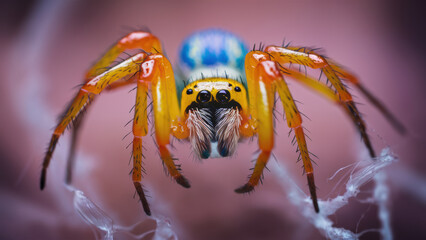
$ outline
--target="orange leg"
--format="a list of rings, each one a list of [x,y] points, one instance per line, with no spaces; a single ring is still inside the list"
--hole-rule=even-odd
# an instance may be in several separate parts
[[[85,113],[86,113],[93,102],[94,98],[92,98],[90,102],[88,102],[84,108],[84,113],[80,114],[77,115],[73,121],[73,124],[71,136],[71,145],[69,151],[68,160],[67,158],[66,175],[65,180],[66,184],[71,184],[72,180],[72,174],[75,162],[75,153],[77,145],[78,136],[80,128],[86,114]],[[116,82],[111,83],[105,90],[109,91],[110,90],[114,90],[121,87],[129,85],[134,83],[136,78],[132,77],[133,78],[119,80]]]
[[[142,204],[144,210],[147,215],[152,215],[141,184],[143,167],[142,164],[142,137],[146,135],[148,131],[147,112],[147,97],[148,85],[142,82],[138,82],[135,107],[134,109],[133,130],[133,149],[132,153],[133,157],[133,162],[132,179],[136,190],[138,194]]]
[[[65,181],[66,184],[70,185],[72,181],[72,176],[75,163],[75,152],[77,145],[78,135],[80,127],[84,118],[84,114],[78,114],[74,120],[73,121],[73,125],[71,137],[71,143],[68,157],[67,161]],[[90,105],[90,103],[88,103],[85,108],[85,112],[86,111]]]
[[[53,153],[59,138],[71,122],[75,120],[88,103],[94,99],[94,95],[98,94],[105,88],[111,84],[119,80],[133,75],[139,71],[141,63],[146,56],[143,52],[132,57],[89,81],[82,87],[65,113],[62,117],[61,120],[55,129],[43,162],[40,183],[40,189],[44,189],[46,180],[46,173]]]
[[[75,119],[76,116],[80,113],[93,97],[93,95],[83,90],[80,90],[77,95],[60,122],[57,126],[52,136],[42,165],[42,169],[40,181],[40,189],[43,190],[45,186],[47,169],[59,138],[62,134],[71,121]]]
[[[366,127],[364,122],[361,117],[361,116],[352,99],[352,97],[338,76],[336,75],[335,70],[341,70],[339,69],[333,69],[331,65],[327,61],[325,58],[311,51],[307,53],[303,52],[295,51],[288,48],[273,46],[269,46],[264,49],[273,59],[282,65],[286,63],[293,63],[302,65],[307,66],[314,69],[319,68],[322,70],[337,92],[338,96],[344,107],[346,112],[349,114],[357,127],[372,158],[376,156],[368,136],[366,132]]]
[[[385,105],[365,88],[359,81],[356,76],[344,69],[336,63],[330,60],[327,60],[329,65],[330,65],[337,75],[346,80],[357,87],[367,98],[385,117],[390,123],[400,134],[406,134],[406,129],[402,123],[387,109]],[[315,51],[302,47],[286,47],[287,49],[298,52],[309,53],[307,54],[314,53],[315,55]]]
[[[283,105],[285,111],[287,122],[289,127],[293,129],[296,137],[296,140],[298,144],[298,148],[302,158],[305,172],[307,175],[308,184],[313,204],[316,212],[319,212],[319,208],[317,200],[316,189],[314,180],[313,169],[311,160],[307,146],[303,129],[302,124],[302,119],[299,111],[296,106],[293,98],[284,79],[281,78],[281,80],[276,82],[276,87]]]
[[[273,109],[275,90],[280,96],[286,115],[288,126],[294,130],[299,149],[302,157],[305,171],[307,176],[310,192],[314,207],[316,212],[320,212],[317,201],[316,191],[313,173],[313,169],[302,126],[302,119],[289,90],[282,76],[279,68],[276,62],[270,60],[270,55],[257,51],[252,51],[246,57],[246,74],[254,74],[251,77],[247,76],[247,79],[251,78],[252,82],[248,82],[249,93],[251,88],[253,93],[257,97],[256,102],[256,110],[253,115],[250,111],[252,118],[257,119],[259,142],[259,146],[262,151],[257,160],[253,173],[250,178],[248,183],[235,191],[239,193],[251,191],[259,181],[263,170],[269,157],[274,144],[272,113]]]
[[[335,64],[332,64],[332,66],[336,71],[337,75],[339,75],[357,87],[367,98],[385,117],[400,134],[404,134],[406,133],[406,129],[402,123],[389,111],[385,105],[365,88],[354,75],[343,69]]]
[[[331,100],[339,104],[346,112],[352,119],[357,126],[360,131],[365,133],[366,131],[365,124],[363,124],[362,120],[354,103],[352,102],[344,102],[340,101],[339,96],[333,92],[328,86],[306,75],[299,72],[290,69],[286,69],[283,73],[298,81],[307,86],[326,97]],[[364,139],[366,145],[371,147],[371,144],[368,139]]]
[[[160,153],[161,158],[169,173],[179,184],[186,188],[190,187],[189,183],[186,179],[180,172],[180,168],[175,165],[172,157],[167,148],[169,141],[169,137],[172,132],[181,137],[187,136],[187,130],[180,124],[173,125],[172,122],[179,123],[180,117],[180,113],[177,98],[173,72],[169,62],[162,54],[153,54],[148,57],[142,65],[138,83],[137,95],[135,107],[135,114],[133,124],[133,165],[132,178],[144,210],[147,215],[151,215],[150,209],[140,182],[142,178],[142,137],[146,135],[148,131],[147,100],[148,83],[151,83],[152,92],[155,130],[156,138]]]
[[[364,122],[363,122],[355,105],[352,101],[343,102],[339,99],[338,95],[326,85],[306,75],[291,69],[287,69],[282,73],[296,80],[309,87],[315,91],[321,94],[327,98],[339,104],[344,110],[351,118],[360,131],[362,133],[366,134],[366,128]],[[364,138],[364,141],[369,150],[373,148],[368,138]],[[370,156],[372,153],[370,150]]]
[[[90,79],[104,72],[111,64],[123,51],[131,49],[141,49],[147,52],[154,53],[161,53],[162,51],[161,44],[158,38],[150,33],[146,32],[139,31],[135,31],[125,36],[121,39],[108,50],[89,70],[86,75],[86,79]]]
[[[273,118],[274,96],[274,90],[272,84],[273,78],[265,72],[264,62],[258,63],[253,73],[253,85],[249,85],[249,89],[254,86],[254,94],[258,97],[254,107],[256,108],[256,116],[252,115],[256,120],[258,125],[257,126],[258,141],[261,152],[257,159],[255,166],[248,182],[241,187],[236,189],[235,192],[240,193],[251,192],[257,184],[258,185],[270,156],[274,143]]]
[[[172,133],[180,133],[182,137],[188,134],[187,129],[183,128],[179,130],[174,129],[178,126],[173,124],[181,121],[181,115],[178,103],[173,71],[169,61],[161,54],[155,54],[148,56],[146,61],[142,65],[142,70],[140,76],[140,82],[151,82],[153,103],[153,108],[155,124],[155,134],[160,153],[161,158],[168,172],[175,181],[187,189],[191,186],[188,181],[180,172],[180,168],[176,166],[172,157],[167,147],[169,143],[169,138]]]

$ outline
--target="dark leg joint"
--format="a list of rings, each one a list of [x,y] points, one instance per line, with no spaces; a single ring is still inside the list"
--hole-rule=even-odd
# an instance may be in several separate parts
[[[46,170],[47,169],[43,168],[41,173],[40,182],[40,190],[43,190],[45,188],[46,176]]]
[[[369,152],[371,158],[376,158],[376,156],[375,152],[367,135],[365,134],[366,135],[361,137],[363,137],[363,140],[365,144],[366,145]]]
[[[254,190],[254,186],[252,186],[252,185],[248,183],[236,189],[235,190],[236,193],[246,193],[250,192]]]
[[[175,178],[176,182],[185,188],[190,188],[190,185],[188,180],[182,175],[179,176]]]
[[[311,197],[315,211],[315,212],[319,213],[319,209],[317,197],[316,192],[316,188],[315,186],[313,173],[308,173],[307,176],[309,188]]]
[[[371,157],[371,158],[375,158],[377,156],[376,155],[373,148],[369,138],[366,132],[366,127],[364,122],[361,117],[357,108],[356,107],[354,102],[350,101],[345,104],[346,109],[351,116],[353,120],[361,135],[361,137],[368,150]]]
[[[151,213],[149,205],[147,201],[141,185],[139,182],[134,182],[134,185],[139,196],[141,202],[145,213],[149,216],[151,216]]]
[[[42,168],[43,166],[40,179],[40,188],[42,191],[45,187],[46,177],[47,169],[48,167],[53,154],[54,150],[59,139],[59,135],[57,135],[53,134],[51,140],[49,144],[48,150],[43,161]]]

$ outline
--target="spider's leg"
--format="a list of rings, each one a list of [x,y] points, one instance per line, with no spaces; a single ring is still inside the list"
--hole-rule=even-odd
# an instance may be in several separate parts
[[[150,33],[141,31],[136,31],[128,34],[122,38],[116,43],[87,71],[84,82],[86,83],[91,80],[91,78],[108,70],[108,68],[117,58],[123,51],[131,49],[141,49],[147,52],[162,52],[160,40]],[[85,114],[78,114],[73,121],[73,125],[70,150],[67,161],[66,176],[66,183],[70,184],[72,180],[72,171],[74,163],[76,145],[77,143],[79,129],[84,118]],[[110,84],[106,90],[111,90],[133,83],[134,78],[118,81]],[[84,109],[87,111],[90,104],[88,102]]]
[[[68,160],[67,158],[66,173],[65,180],[66,184],[70,185],[72,181],[72,173],[74,168],[75,162],[75,154],[78,136],[79,130],[85,114],[78,114],[73,121],[73,125],[71,137],[71,143],[69,151]],[[90,105],[90,103],[86,103],[88,104],[85,107],[85,111],[87,111],[87,109]]]
[[[344,79],[345,79],[357,87],[359,91],[361,91],[366,97],[385,117],[400,134],[404,134],[406,133],[406,129],[404,125],[397,119],[383,103],[371,93],[368,89],[364,87],[354,75],[343,69],[335,64],[331,64],[334,70],[336,71],[337,75],[339,75]]]
[[[321,94],[328,99],[341,105],[341,103],[337,94],[325,84],[309,76],[299,72],[300,71],[295,71],[291,69],[280,70],[284,75],[288,76],[292,79],[296,80],[301,83],[315,91]]]
[[[125,77],[133,75],[140,70],[140,66],[143,60],[147,55],[144,53],[139,53],[107,71],[89,81],[81,88],[66,112],[62,117],[59,123],[55,129],[50,141],[45,157],[43,161],[40,182],[40,189],[44,189],[45,185],[47,168],[48,168],[51,158],[59,138],[68,126],[81,112],[90,101],[94,99],[94,95],[98,94],[110,84]]]
[[[347,113],[352,118],[353,122],[357,125],[361,132],[365,132],[365,124],[358,125],[363,122],[362,121],[353,102],[342,102],[339,98],[337,94],[326,85],[320,82],[313,78],[294,70],[290,69],[285,69],[282,73],[296,80],[309,87],[315,91],[321,94],[327,98],[339,104]],[[366,145],[372,147],[367,137],[364,141]],[[371,152],[370,150],[370,156],[374,157]]]
[[[131,49],[140,49],[146,52],[153,53],[161,53],[162,51],[161,44],[158,38],[150,33],[141,31],[136,31],[130,33],[122,38],[116,43],[95,63],[88,71],[86,75],[86,79],[89,79],[104,72],[122,52]]]
[[[298,148],[302,158],[305,172],[306,173],[311,197],[316,212],[319,212],[319,209],[317,200],[316,189],[314,180],[313,169],[311,160],[307,146],[303,129],[302,124],[302,119],[300,114],[295,104],[294,100],[286,83],[283,78],[279,81],[276,81],[276,87],[283,105],[285,111],[287,122],[289,127],[293,129],[295,134],[298,145]]]
[[[148,131],[147,112],[147,95],[148,87],[147,83],[143,82],[138,82],[137,90],[135,107],[134,112],[133,127],[132,131],[134,136],[133,141],[133,163],[132,178],[133,182],[142,204],[144,210],[147,215],[152,215],[147,201],[141,184],[143,168],[142,163],[142,137],[146,135]]]
[[[174,123],[178,122],[182,119],[179,107],[174,78],[172,67],[167,59],[161,54],[155,54],[148,56],[146,61],[142,65],[142,70],[140,76],[140,81],[145,82],[151,82],[152,92],[155,132],[156,142],[158,146],[161,158],[168,172],[176,182],[186,188],[191,187],[188,181],[180,172],[180,166],[175,165],[174,160],[167,147],[169,140],[171,134],[176,132],[171,128],[175,128]]]
[[[235,192],[240,193],[244,193],[252,191],[256,185],[258,185],[270,156],[274,143],[273,118],[274,94],[275,93],[273,83],[275,76],[271,76],[267,74],[268,67],[265,61],[255,65],[256,66],[253,71],[247,74],[247,78],[249,78],[249,74],[254,73],[250,77],[253,81],[249,83],[249,93],[255,94],[257,100],[251,106],[252,109],[256,109],[255,113],[251,114],[253,118],[257,120],[257,126],[258,142],[261,152],[257,159],[252,173],[247,183],[239,188],[235,189]],[[247,66],[247,59],[246,64]]]
[[[298,81],[324,96],[330,100],[334,101],[342,107],[352,119],[354,123],[358,126],[361,132],[365,132],[365,123],[360,125],[359,126],[360,121],[362,124],[362,120],[359,116],[359,112],[357,115],[357,110],[353,102],[345,102],[347,103],[341,101],[336,93],[326,85],[316,80],[311,77],[294,70],[290,69],[285,69],[282,73],[292,78],[293,79]],[[366,145],[371,147],[371,144],[368,138],[363,140]],[[364,131],[361,131],[363,129]],[[371,150],[370,153],[371,156]]]
[[[265,50],[273,59],[282,65],[286,63],[293,63],[302,65],[307,66],[314,69],[317,68],[321,68],[321,69],[336,90],[339,98],[343,105],[346,111],[351,117],[359,131],[368,150],[372,159],[376,156],[368,136],[366,132],[366,127],[356,106],[352,99],[352,97],[338,76],[337,76],[335,71],[325,58],[319,55],[312,52],[305,53],[292,50],[282,47],[272,46],[268,46]]]
[[[57,143],[60,137],[67,127],[75,118],[93,98],[93,94],[81,89],[76,96],[64,115],[63,115],[61,120],[55,129],[50,141],[45,157],[43,161],[40,182],[40,189],[43,190],[45,186],[47,170],[48,167]]]
[[[256,185],[260,178],[259,170],[263,170],[266,162],[262,166],[263,160],[264,149],[272,149],[274,137],[273,133],[272,110],[274,102],[274,94],[277,90],[283,104],[287,120],[288,126],[294,130],[308,180],[309,188],[315,211],[319,212],[313,173],[313,169],[302,126],[302,119],[289,90],[283,78],[277,63],[271,60],[268,54],[258,51],[254,51],[247,54],[245,63],[246,67],[247,81],[249,90],[249,94],[255,94],[256,99],[255,103],[251,105],[250,111],[251,117],[257,120],[259,141],[259,145],[262,151],[256,164],[255,169],[248,183],[235,191],[239,192],[243,192],[255,183]]]
[[[401,134],[405,134],[406,130],[405,126],[397,119],[383,103],[371,93],[368,89],[363,86],[356,76],[343,68],[336,63],[331,60],[327,60],[329,65],[333,68],[337,75],[346,80],[357,87],[359,91],[361,91],[367,98],[385,117],[396,130]],[[299,52],[305,48],[297,47],[286,47],[287,49],[292,50]],[[308,50],[309,53],[315,53],[315,50]]]
[[[67,185],[71,184],[72,180],[72,174],[75,162],[75,155],[79,134],[80,128],[84,119],[89,108],[93,103],[94,98],[92,98],[90,102],[88,102],[84,108],[85,113],[78,114],[73,121],[73,124],[71,136],[71,143],[68,156],[66,168],[65,181]],[[136,77],[132,77],[128,79],[122,79],[112,83],[104,90],[108,90],[106,91],[114,90],[121,87],[126,86],[135,82]]]

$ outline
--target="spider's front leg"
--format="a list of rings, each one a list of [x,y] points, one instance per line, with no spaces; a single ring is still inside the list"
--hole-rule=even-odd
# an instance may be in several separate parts
[[[76,118],[95,97],[95,95],[100,93],[105,88],[109,85],[119,80],[132,75],[139,71],[141,63],[146,56],[146,53],[141,53],[134,56],[92,79],[85,84],[80,90],[63,116],[55,129],[50,141],[45,157],[43,161],[40,182],[40,189],[44,190],[46,179],[47,169],[49,165],[58,140],[70,123],[76,119]]]
[[[78,115],[91,100],[108,86],[128,76],[132,76],[140,72],[138,83],[133,130],[134,137],[133,146],[133,169],[132,178],[146,214],[150,215],[151,213],[140,182],[142,177],[142,137],[147,134],[147,98],[148,84],[151,83],[153,99],[154,117],[156,133],[156,138],[162,160],[171,176],[180,184],[186,188],[190,187],[188,181],[181,175],[179,170],[174,163],[171,155],[167,148],[172,127],[178,126],[182,126],[173,73],[170,63],[162,54],[153,54],[139,53],[108,70],[87,82],[81,89],[64,115],[61,121],[56,128],[50,142],[48,150],[44,159],[40,182],[41,190],[45,187],[47,169],[57,142],[60,136],[66,128]],[[178,137],[185,138],[187,131],[178,128],[172,132]]]
[[[270,156],[271,151],[274,145],[273,116],[274,99],[275,91],[277,91],[281,99],[286,115],[288,126],[294,130],[299,150],[301,154],[305,171],[307,176],[310,192],[314,207],[316,212],[319,212],[313,173],[313,168],[307,147],[302,124],[302,119],[289,90],[279,70],[277,63],[271,60],[268,54],[258,51],[254,51],[247,54],[245,63],[250,104],[249,105],[249,111],[253,120],[257,123],[257,130],[259,147],[261,152],[257,160],[252,174],[246,184],[235,190],[238,193],[245,193],[253,190],[260,180],[264,169]]]
[[[158,146],[161,158],[168,172],[176,182],[186,188],[191,187],[188,181],[180,172],[180,168],[174,164],[174,160],[167,147],[169,143],[169,138],[172,133],[179,138],[183,138],[187,137],[188,129],[177,128],[178,125],[182,126],[180,111],[178,103],[175,82],[172,68],[168,60],[161,54],[154,54],[147,57],[141,66],[141,70],[137,88],[137,96],[135,106],[135,113],[133,125],[133,165],[132,178],[144,210],[147,215],[151,215],[150,209],[140,182],[142,178],[142,137],[147,134],[147,99],[148,83],[151,83],[151,89],[152,95],[156,142]]]
[[[139,31],[135,31],[128,34],[122,38],[115,44],[98,60],[92,66],[86,73],[84,83],[86,83],[96,76],[108,70],[113,61],[117,59],[120,54],[126,50],[133,49],[141,49],[147,52],[156,52],[161,53],[162,51],[159,39],[155,36],[148,32]],[[79,131],[85,116],[85,114],[78,114],[73,121],[73,126],[71,136],[71,144],[67,161],[66,174],[66,183],[71,185],[73,167],[75,159],[75,153]],[[134,76],[128,79],[124,79],[110,83],[105,90],[112,90],[120,88],[127,85],[135,83],[138,77]],[[92,101],[90,101],[85,106],[85,111],[88,111]]]
[[[172,133],[179,138],[185,138],[189,134],[188,129],[184,129],[185,132],[179,133],[182,135],[178,135],[178,131],[175,127],[178,125],[182,126],[183,125],[181,121],[183,118],[181,115],[177,96],[175,82],[172,68],[170,62],[161,54],[153,54],[148,57],[146,61],[142,65],[142,69],[139,82],[152,82],[153,109],[155,122],[155,130],[156,142],[160,151],[160,155],[171,176],[181,185],[187,188],[190,187],[189,182],[180,174],[179,170],[174,164],[172,156],[166,146],[169,144],[169,138]]]

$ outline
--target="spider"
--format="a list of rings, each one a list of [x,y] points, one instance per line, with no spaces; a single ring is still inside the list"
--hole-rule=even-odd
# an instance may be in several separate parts
[[[171,64],[163,52],[159,39],[148,31],[135,31],[125,36],[109,49],[90,69],[86,74],[84,84],[62,116],[52,136],[43,162],[40,181],[40,189],[44,189],[46,181],[46,172],[58,140],[70,123],[74,123],[71,154],[73,154],[76,136],[83,117],[82,111],[88,108],[97,95],[104,90],[112,90],[131,84],[137,84],[132,133],[133,133],[133,160],[132,179],[146,215],[152,214],[141,183],[143,169],[142,138],[148,134],[148,107],[147,95],[151,90],[156,143],[163,163],[169,174],[177,183],[186,188],[190,187],[189,181],[181,174],[180,165],[176,165],[168,147],[171,136],[180,139],[188,139],[196,156],[202,159],[232,156],[236,150],[240,138],[249,138],[257,135],[260,152],[247,182],[235,190],[236,193],[247,193],[253,190],[259,183],[274,146],[273,112],[275,105],[275,94],[278,93],[283,105],[288,126],[294,134],[307,179],[314,210],[319,212],[311,155],[307,147],[301,116],[286,82],[290,79],[308,87],[338,105],[348,114],[359,131],[371,157],[376,156],[366,131],[366,126],[342,79],[358,88],[367,98],[402,134],[405,130],[403,125],[350,73],[331,60],[317,53],[316,49],[286,45],[278,46],[260,46],[249,52],[241,39],[232,33],[217,29],[209,29],[194,33],[184,41],[180,53],[179,73],[183,76],[184,81],[176,81]],[[327,78],[328,85],[296,69],[294,65],[320,70]],[[117,64],[113,64],[120,54],[129,49],[141,49],[141,51]],[[68,160],[67,183],[71,181],[72,156]]]

